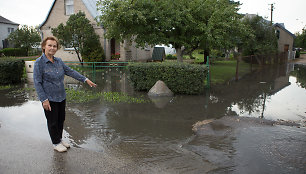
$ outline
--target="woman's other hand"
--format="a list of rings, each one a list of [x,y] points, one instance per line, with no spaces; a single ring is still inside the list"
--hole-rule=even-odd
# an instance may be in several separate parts
[[[51,107],[49,101],[50,100],[45,100],[42,104],[44,109],[47,111],[51,111]]]

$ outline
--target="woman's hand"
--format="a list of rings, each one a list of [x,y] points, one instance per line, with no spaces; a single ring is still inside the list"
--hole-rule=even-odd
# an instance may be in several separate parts
[[[50,100],[45,100],[42,104],[44,109],[47,111],[51,111],[51,107],[49,101]]]
[[[97,85],[91,81],[92,80],[87,79],[86,82],[90,87],[96,87]]]

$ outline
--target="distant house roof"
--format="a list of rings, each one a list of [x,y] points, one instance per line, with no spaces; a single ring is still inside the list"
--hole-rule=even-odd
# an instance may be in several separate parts
[[[278,27],[282,29],[290,35],[295,38],[296,36],[286,29],[283,23],[276,23],[272,26]]]
[[[11,21],[1,16],[0,17],[0,23],[8,24],[15,25],[19,25],[19,24]]]
[[[96,4],[99,1],[97,0],[82,0],[82,1],[85,5],[88,11],[89,11],[93,18],[97,17],[100,13],[97,9]],[[46,22],[55,4],[56,0],[53,1],[55,2],[53,2],[47,15],[45,20],[44,20],[42,24],[40,24],[39,28],[41,28]]]

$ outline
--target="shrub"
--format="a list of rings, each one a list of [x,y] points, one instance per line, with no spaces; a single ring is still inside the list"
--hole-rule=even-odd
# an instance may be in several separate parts
[[[131,63],[128,65],[129,77],[132,83],[135,90],[142,91],[149,91],[158,80],[162,80],[168,86],[171,91],[177,94],[199,94],[203,92],[205,86],[204,81],[207,74],[207,70],[206,66],[189,64],[185,63],[163,63]]]
[[[175,55],[169,54],[167,56],[166,54],[166,59],[171,60],[176,60],[177,58]]]
[[[88,55],[83,55],[82,53],[82,56],[85,62],[104,62],[105,60],[105,56],[104,51],[102,47],[97,47],[97,48],[93,50],[89,53],[86,54]]]
[[[0,59],[0,84],[14,84],[19,83],[21,82],[25,66],[24,64],[24,60],[20,60],[10,59],[6,58],[8,59]]]
[[[23,48],[3,48],[5,49],[1,50],[0,55],[5,56],[27,56],[27,50]]]

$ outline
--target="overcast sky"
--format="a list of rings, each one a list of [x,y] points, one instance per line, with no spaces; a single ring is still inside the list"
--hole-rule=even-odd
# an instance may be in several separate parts
[[[306,24],[306,14],[305,10],[306,4],[306,0],[240,0],[241,3],[244,3],[239,7],[241,8],[239,12],[242,13],[257,14],[270,20],[271,17],[270,12],[270,5],[268,4],[274,3],[275,8],[273,12],[273,22],[284,23],[286,28],[291,32],[294,33],[301,31]],[[45,20],[49,10],[54,0],[0,0],[0,15],[16,23],[29,25],[36,26],[40,24]]]

